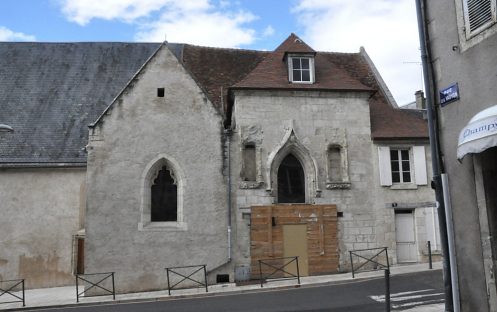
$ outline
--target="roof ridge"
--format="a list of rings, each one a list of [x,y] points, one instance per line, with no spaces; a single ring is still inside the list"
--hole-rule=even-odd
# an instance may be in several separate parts
[[[214,50],[219,50],[243,52],[256,52],[271,53],[271,51],[258,50],[252,49],[234,48],[218,47],[214,47],[198,45],[191,44],[185,43],[173,43],[176,44],[183,44],[184,46],[188,46],[192,47],[209,49]]]

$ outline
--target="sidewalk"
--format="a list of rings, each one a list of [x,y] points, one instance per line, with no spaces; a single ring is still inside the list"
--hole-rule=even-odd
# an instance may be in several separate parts
[[[93,304],[113,302],[116,303],[134,301],[148,301],[163,300],[203,296],[212,296],[224,293],[229,293],[233,294],[240,293],[257,291],[261,290],[260,284],[237,286],[233,283],[223,284],[209,285],[207,294],[203,288],[175,290],[170,297],[167,290],[148,292],[124,294],[116,294],[116,301],[112,300],[112,296],[107,296],[80,298],[80,302],[76,304],[76,287],[72,286],[49,288],[26,290],[25,295],[26,305],[25,309],[45,307],[54,307]],[[301,277],[301,287],[308,287],[313,285],[326,284],[330,284],[365,279],[383,277],[384,275],[383,271],[377,272],[368,272],[357,274],[355,279],[352,279],[351,273],[346,273],[318,276]],[[396,266],[390,267],[391,275],[419,272],[428,270],[428,263]],[[264,284],[263,290],[278,288],[293,287],[297,284],[296,280],[288,280],[284,281],[271,282]],[[403,311],[416,312],[440,312],[444,310],[444,304],[436,304],[434,305],[427,305]],[[22,309],[22,303],[10,303],[6,304],[0,304],[0,310],[10,311]],[[433,269],[441,269],[441,262],[433,263]],[[4,300],[0,296],[0,303]]]

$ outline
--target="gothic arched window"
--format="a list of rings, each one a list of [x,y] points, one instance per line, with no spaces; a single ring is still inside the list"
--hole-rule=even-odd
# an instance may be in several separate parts
[[[177,221],[177,186],[172,172],[164,165],[155,178],[151,187],[151,222]]]
[[[278,203],[305,203],[305,177],[303,168],[299,160],[293,154],[288,154],[281,163],[278,169]]]

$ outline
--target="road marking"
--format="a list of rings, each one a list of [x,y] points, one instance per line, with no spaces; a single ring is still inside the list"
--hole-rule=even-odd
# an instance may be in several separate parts
[[[422,290],[394,293],[390,295],[390,300],[392,304],[392,308],[405,308],[409,307],[429,304],[440,303],[444,302],[444,298],[434,299],[429,297],[442,296],[445,294],[438,292],[434,293],[435,289],[425,289]],[[368,296],[372,299],[378,302],[385,303],[385,295],[379,295],[377,296]]]
[[[444,299],[436,299],[432,300],[424,301],[413,302],[402,304],[392,305],[392,308],[396,308],[394,309],[400,308],[404,308],[414,306],[432,304],[439,303],[443,303],[444,301]]]
[[[424,290],[411,291],[405,292],[395,293],[390,295],[391,299],[395,297],[398,297],[406,295],[410,295],[418,293],[434,291],[436,289],[426,289]],[[385,295],[380,295],[378,296],[368,296],[372,299],[379,302],[384,302],[385,300]]]

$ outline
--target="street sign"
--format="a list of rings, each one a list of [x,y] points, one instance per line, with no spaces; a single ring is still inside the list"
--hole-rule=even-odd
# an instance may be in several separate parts
[[[439,91],[440,101],[440,103],[442,107],[454,101],[459,100],[459,91],[458,84],[456,83],[446,88]]]

